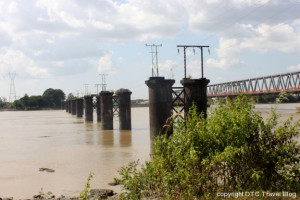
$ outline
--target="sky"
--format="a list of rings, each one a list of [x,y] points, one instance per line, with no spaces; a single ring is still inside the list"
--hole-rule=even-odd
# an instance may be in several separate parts
[[[300,0],[119,0],[0,0],[0,97],[9,99],[11,91],[11,74],[16,73],[14,80],[16,96],[21,99],[25,94],[32,95],[42,95],[47,88],[62,89],[66,95],[70,93],[81,96],[86,93],[96,93],[96,85],[101,83],[101,74],[106,74],[107,90],[115,91],[120,88],[130,89],[132,93],[132,99],[148,99],[148,89],[144,82],[152,75],[152,61],[151,48],[145,44],[163,45],[158,47],[158,62],[159,76],[176,79],[175,86],[180,86],[180,80],[184,77],[183,52],[177,45],[207,45],[211,47],[203,49],[204,61],[204,75],[212,84],[290,72],[300,71]],[[201,77],[201,57],[199,48],[188,48],[187,53],[187,74],[195,79]]]

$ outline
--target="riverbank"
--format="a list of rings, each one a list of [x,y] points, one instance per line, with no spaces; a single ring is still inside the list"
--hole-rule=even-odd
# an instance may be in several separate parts
[[[91,189],[88,194],[87,198],[91,200],[105,200],[103,199],[110,200],[117,200],[119,196],[119,195],[112,190],[108,189]],[[59,196],[56,196],[50,192],[45,193],[42,191],[38,193],[40,194],[34,195],[31,199],[25,198],[27,199],[16,199],[12,197],[6,198],[1,198],[0,196],[0,200],[79,200],[83,198],[77,197],[67,197],[63,195]]]

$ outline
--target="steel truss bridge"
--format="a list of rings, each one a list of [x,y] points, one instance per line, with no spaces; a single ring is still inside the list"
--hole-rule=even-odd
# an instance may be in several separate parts
[[[207,96],[210,97],[236,96],[240,94],[247,94],[254,95],[265,94],[278,93],[284,91],[294,93],[300,93],[300,71],[297,72],[282,74],[268,76],[236,81],[223,83],[210,85],[207,86]]]

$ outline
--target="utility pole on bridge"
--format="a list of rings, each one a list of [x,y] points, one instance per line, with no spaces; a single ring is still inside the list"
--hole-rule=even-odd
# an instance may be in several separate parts
[[[146,44],[147,47],[151,47],[151,52],[150,52],[152,55],[152,77],[156,77],[154,76],[158,77],[159,76],[158,65],[158,54],[157,47],[162,47],[162,44],[158,45],[155,44],[151,45]],[[153,48],[155,48],[155,52],[154,50]]]
[[[88,88],[89,84],[84,84],[85,88],[85,95],[88,95]]]
[[[98,91],[99,86],[103,85],[101,84],[95,84],[96,88],[96,92],[97,96],[99,92],[99,89]]]
[[[106,85],[107,87],[106,80],[106,76],[108,76],[108,74],[99,74],[101,77],[102,83],[98,85],[100,85],[102,86],[102,91],[106,91]],[[97,94],[98,92],[98,86],[97,87]]]
[[[177,48],[183,48],[184,52],[184,78],[186,78],[186,49],[189,48],[200,48],[201,52],[201,77],[204,78],[203,65],[203,48],[209,48],[209,46],[192,45],[191,45],[177,45]]]

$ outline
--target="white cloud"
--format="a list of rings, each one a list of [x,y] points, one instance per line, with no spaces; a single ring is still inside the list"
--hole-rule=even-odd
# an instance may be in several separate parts
[[[287,54],[293,54],[300,53],[300,22],[299,24],[300,15],[297,3],[293,1],[277,1],[265,0],[261,1],[241,0],[236,0],[220,1],[214,0],[210,1],[208,0],[203,4],[194,4],[193,9],[189,9],[189,29],[197,33],[207,33],[210,35],[200,42],[214,46],[220,45],[215,51],[218,58],[211,58],[207,60],[207,65],[212,68],[227,69],[246,66],[243,60],[243,56],[250,52],[263,54],[272,51],[278,51]],[[216,38],[219,43],[214,43]]]
[[[8,12],[12,14],[15,13],[17,13],[19,9],[18,8],[18,4],[14,1],[13,1],[9,4],[8,8]]]
[[[159,63],[159,71],[166,71],[168,72],[173,68],[178,66],[178,63],[175,61],[169,59],[167,60],[163,63]]]
[[[296,65],[294,65],[287,67],[287,70],[291,72],[298,71],[300,70],[300,64]]]
[[[49,0],[12,1],[8,3],[0,0],[0,42],[1,48],[12,49],[16,52],[20,51],[38,67],[41,63],[47,67],[48,73],[62,73],[72,69],[72,73],[80,73],[93,67],[97,66],[100,71],[110,71],[110,67],[98,67],[99,63],[94,62],[92,66],[80,67],[81,64],[86,66],[88,58],[94,60],[101,56],[98,62],[112,65],[112,54],[104,54],[107,50],[102,48],[103,44],[113,44],[136,40],[142,41],[159,38],[173,38],[188,25],[188,30],[197,33],[207,33],[211,37],[199,42],[210,44],[217,39],[219,46],[216,50],[217,58],[207,60],[208,67],[223,69],[245,66],[243,55],[248,52],[265,53],[271,50],[290,54],[300,52],[300,13],[297,9],[289,8],[293,1],[263,0],[258,1],[244,0],[208,0],[204,1],[192,0],[167,0],[163,1],[157,0],[148,1],[140,0],[129,0],[119,4],[112,0],[93,1],[77,0],[61,0],[57,1]],[[172,64],[167,61],[162,64],[162,71]],[[188,65],[192,68],[200,63],[193,62]],[[188,56],[194,53],[191,51],[187,51]],[[51,64],[61,62],[60,66]],[[36,69],[32,71],[40,71]]]
[[[37,65],[32,59],[28,57],[22,52],[9,49],[4,52],[6,53],[0,54],[0,73],[3,74],[7,74],[10,72],[15,72],[24,78],[44,78],[50,76],[48,70]]]
[[[99,58],[98,63],[98,73],[105,74],[115,74],[117,72],[115,68],[114,67],[112,59],[113,53],[109,53]]]
[[[221,37],[219,40],[219,46],[216,50],[219,59],[208,59],[207,64],[209,67],[223,69],[227,69],[237,67],[241,67],[246,66],[242,58],[247,52],[266,53],[270,51],[279,51],[279,52],[292,54],[293,53],[300,53],[300,32],[298,31],[290,25],[281,23],[274,25],[261,24],[255,28],[251,25],[241,25],[240,28],[241,33],[239,37]]]

